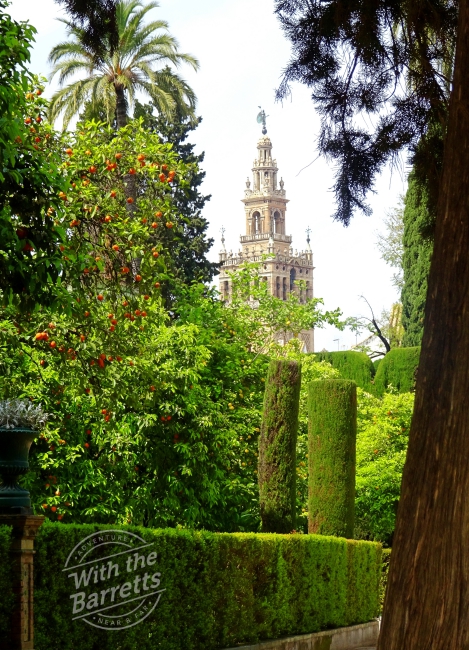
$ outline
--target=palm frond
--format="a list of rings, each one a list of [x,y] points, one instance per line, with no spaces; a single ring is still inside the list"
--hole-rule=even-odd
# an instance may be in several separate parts
[[[142,91],[152,98],[159,112],[169,117],[175,112],[193,117],[196,104],[196,95],[185,81],[171,70],[171,66],[177,68],[184,63],[196,70],[200,67],[196,57],[178,51],[179,43],[168,31],[168,23],[162,19],[144,23],[148,12],[158,7],[159,3],[152,0],[145,4],[140,0],[118,0],[116,18],[119,34],[119,44],[112,54],[98,57],[84,45],[85,32],[80,26],[63,19],[70,37],[68,41],[57,44],[50,52],[49,61],[54,64],[50,78],[58,74],[60,87],[77,73],[86,72],[86,78],[78,80],[59,90],[51,100],[50,115],[53,121],[63,112],[64,129],[76,113],[82,108],[85,101],[90,101],[94,107],[102,106],[110,117],[115,111],[117,89],[123,89],[129,104],[133,104],[136,91]]]

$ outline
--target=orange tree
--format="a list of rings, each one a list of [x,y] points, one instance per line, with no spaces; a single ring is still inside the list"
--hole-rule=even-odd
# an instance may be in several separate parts
[[[154,526],[180,524],[221,528],[255,526],[252,504],[254,497],[255,439],[262,389],[263,359],[248,359],[244,339],[234,337],[235,324],[227,331],[223,305],[203,288],[194,286],[181,299],[191,307],[169,315],[163,307],[161,289],[172,280],[171,248],[178,236],[179,216],[172,203],[173,185],[183,186],[192,170],[173,155],[170,145],[162,145],[136,121],[117,133],[94,123],[82,126],[64,146],[62,168],[66,185],[60,193],[63,210],[53,213],[57,231],[64,232],[60,249],[63,268],[53,287],[55,298],[52,308],[38,308],[22,315],[11,305],[3,304],[0,332],[1,396],[27,395],[41,404],[53,416],[31,452],[32,471],[26,479],[37,510],[64,521],[130,521]],[[136,200],[129,203],[125,186],[129,175],[136,178]],[[35,144],[45,149],[50,146],[50,137]]]

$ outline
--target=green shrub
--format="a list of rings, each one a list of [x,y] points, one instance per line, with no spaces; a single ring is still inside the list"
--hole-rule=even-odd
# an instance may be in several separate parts
[[[0,593],[2,594],[0,600],[0,643],[10,639],[10,623],[13,601],[12,584],[11,563],[9,557],[11,542],[11,528],[3,525],[0,528]]]
[[[379,589],[380,593],[380,613],[383,611],[384,603],[389,571],[389,566],[391,553],[391,549],[382,549],[382,561],[380,577],[380,585]]]
[[[376,375],[378,368],[383,358],[382,357],[377,359],[376,359],[372,361],[374,368],[374,374]]]
[[[407,452],[408,438],[414,403],[414,394],[410,393],[397,394],[385,393],[381,399],[362,391],[358,390],[358,405],[356,463],[355,537],[376,540],[391,546],[402,479],[402,473]]]
[[[308,501],[309,519],[309,532],[353,538],[354,524],[355,474],[355,459],[357,408],[356,385],[353,381],[332,379],[312,382],[309,387],[308,413],[309,417],[309,497]]]
[[[366,353],[353,351],[339,351],[335,352],[327,352],[315,353],[316,361],[326,361],[338,370],[342,378],[354,381],[358,387],[368,391],[372,390],[372,382],[375,372],[375,368],[372,362]]]
[[[413,391],[415,388],[416,375],[419,363],[420,347],[412,347],[408,348],[396,348],[387,353],[381,362],[377,370],[374,383],[375,385],[374,392],[378,395],[383,395],[386,390],[391,386],[400,393]]]
[[[153,546],[158,555],[157,570],[161,572],[161,587],[166,589],[154,613],[135,627],[114,631],[96,629],[79,620],[72,621],[71,584],[63,568],[67,557],[76,544],[88,535],[107,528],[103,526],[46,523],[39,531],[36,543],[35,572],[35,650],[148,650],[213,650],[285,635],[303,633],[368,621],[377,615],[379,604],[379,576],[381,568],[381,546],[375,543],[309,535],[284,535],[243,533],[227,534],[171,529],[154,530],[132,527],[112,527],[136,533]]]
[[[260,512],[263,532],[278,533],[288,533],[295,529],[296,509],[296,451],[301,378],[301,366],[297,361],[272,360],[269,366],[266,383],[261,430],[259,441],[259,462],[258,469]]]

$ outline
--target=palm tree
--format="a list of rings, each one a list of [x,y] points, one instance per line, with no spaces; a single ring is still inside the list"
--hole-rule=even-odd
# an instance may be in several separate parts
[[[89,101],[93,107],[104,107],[109,122],[115,114],[118,128],[126,125],[128,105],[134,103],[135,93],[139,91],[149,95],[160,112],[169,117],[176,110],[186,116],[193,116],[197,100],[192,89],[172,68],[186,62],[197,71],[199,62],[191,55],[178,52],[177,40],[168,33],[167,21],[159,20],[144,24],[144,18],[149,11],[160,6],[154,0],[144,6],[140,0],[117,0],[116,17],[118,33],[118,45],[111,55],[111,46],[106,56],[97,56],[86,40],[84,28],[75,23],[61,19],[66,25],[69,39],[55,46],[49,56],[49,60],[54,66],[50,76],[51,80],[58,72],[60,87],[67,79],[83,71],[87,77],[75,81],[57,91],[51,100],[49,117],[54,120],[63,112],[63,128],[65,129],[74,115]]]

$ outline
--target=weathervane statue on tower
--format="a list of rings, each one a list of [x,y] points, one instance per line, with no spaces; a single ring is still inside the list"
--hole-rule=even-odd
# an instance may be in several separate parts
[[[258,107],[262,110],[258,113],[257,118],[257,122],[262,124],[263,125],[262,134],[265,135],[267,134],[266,123],[266,119],[268,116],[266,115],[264,110],[260,106]]]

